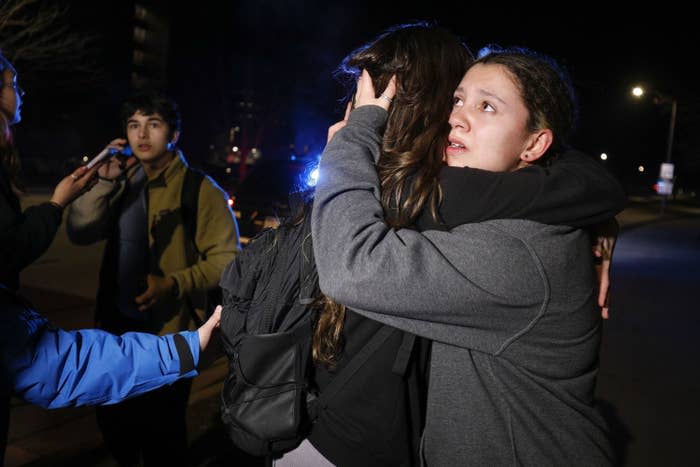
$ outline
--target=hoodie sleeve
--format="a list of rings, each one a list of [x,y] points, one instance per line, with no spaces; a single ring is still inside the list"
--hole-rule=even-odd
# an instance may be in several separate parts
[[[512,335],[525,327],[546,306],[548,290],[542,278],[541,269],[528,246],[493,223],[467,224],[448,232],[433,231],[421,233],[408,229],[392,229],[385,222],[379,198],[379,182],[375,167],[379,155],[380,129],[386,118],[386,112],[377,106],[364,106],[351,113],[346,127],[337,133],[324,151],[312,214],[312,230],[315,255],[321,290],[335,300],[365,315],[427,337],[494,352]]]

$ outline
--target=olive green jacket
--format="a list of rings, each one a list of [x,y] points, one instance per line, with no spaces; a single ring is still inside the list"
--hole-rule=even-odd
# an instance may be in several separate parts
[[[206,291],[217,287],[221,274],[226,265],[231,262],[240,250],[237,225],[224,192],[211,178],[205,177],[200,188],[198,204],[195,243],[201,256],[193,254],[191,242],[186,238],[180,210],[182,189],[188,162],[179,151],[166,169],[156,178],[146,183],[147,199],[148,238],[151,252],[158,251],[156,268],[166,277],[171,277],[176,281],[179,291],[177,296],[154,307],[150,312],[150,331],[161,334],[195,328],[191,309],[203,318]],[[109,240],[115,230],[116,220],[122,213],[119,199],[125,194],[126,178],[115,181],[100,179],[95,187],[72,204],[67,214],[67,229],[69,237],[75,244],[89,244],[105,239]],[[126,179],[133,179],[143,168],[138,164],[127,172]],[[117,309],[101,310],[98,304],[98,321],[107,313],[118,313]],[[104,277],[115,277],[116,273],[106,275],[102,272],[100,288],[105,287]]]

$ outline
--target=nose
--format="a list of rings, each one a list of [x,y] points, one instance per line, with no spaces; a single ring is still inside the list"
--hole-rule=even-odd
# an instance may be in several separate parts
[[[460,128],[468,130],[470,126],[469,127],[468,117],[465,112],[463,107],[453,107],[448,122],[451,128]]]

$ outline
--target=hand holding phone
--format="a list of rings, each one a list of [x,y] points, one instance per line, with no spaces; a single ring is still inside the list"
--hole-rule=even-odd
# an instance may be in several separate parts
[[[88,170],[93,167],[98,166],[98,175],[103,179],[113,180],[120,176],[130,167],[134,165],[137,161],[131,157],[132,151],[125,138],[118,138],[113,140],[96,156],[85,165]]]
[[[125,156],[131,156],[132,152],[130,146],[126,145],[121,149],[114,148],[109,146],[104,149],[96,156],[88,162],[86,166],[88,170],[90,169],[103,160],[116,154],[121,154]]]

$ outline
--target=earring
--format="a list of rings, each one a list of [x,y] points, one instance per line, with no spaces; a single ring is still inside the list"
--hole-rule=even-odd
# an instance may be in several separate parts
[[[169,142],[166,147],[166,150],[169,151],[173,151],[173,150],[175,146],[173,142]]]

